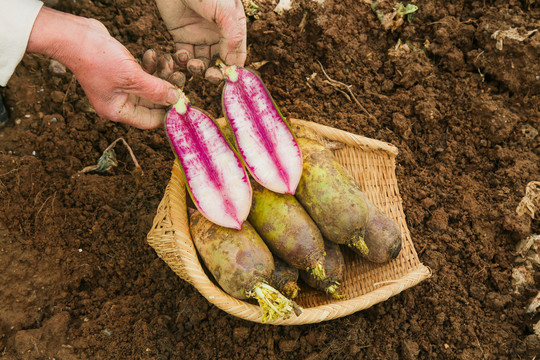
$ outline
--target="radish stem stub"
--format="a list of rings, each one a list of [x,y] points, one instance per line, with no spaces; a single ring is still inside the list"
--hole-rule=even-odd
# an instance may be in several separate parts
[[[257,75],[248,69],[229,66],[222,69],[226,81],[222,98],[224,113],[232,128],[238,150],[244,161],[247,168],[258,183],[275,192],[294,194],[302,172],[302,155],[289,126],[283,118],[262,81]]]
[[[295,304],[280,293],[275,289],[267,284],[263,283],[259,283],[255,285],[253,292],[250,295],[258,300],[262,313],[262,317],[261,321],[264,323],[270,321],[274,321],[280,318],[287,319],[294,310],[295,312],[294,306]]]
[[[166,116],[165,123],[166,131],[185,177],[186,184],[194,203],[201,213],[211,221],[221,226],[239,229],[248,216],[252,194],[248,176],[239,158],[226,140],[218,127],[210,117],[199,109],[192,107],[186,97],[182,96],[178,104],[171,107]]]

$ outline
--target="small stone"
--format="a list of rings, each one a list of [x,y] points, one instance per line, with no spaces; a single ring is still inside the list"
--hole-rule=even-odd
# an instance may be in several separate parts
[[[53,91],[51,95],[51,99],[56,103],[62,103],[64,99],[64,93],[63,93],[60,91]]]
[[[529,124],[525,124],[521,127],[521,131],[525,138],[529,140],[533,140],[537,137],[539,133],[537,129],[531,125]]]
[[[55,74],[61,75],[66,73],[67,71],[66,67],[62,64],[56,60],[52,59],[50,62],[49,67],[49,71],[50,71]]]

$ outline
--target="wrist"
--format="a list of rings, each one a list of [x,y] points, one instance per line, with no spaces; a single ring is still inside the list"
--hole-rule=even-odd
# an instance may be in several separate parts
[[[82,17],[65,13],[43,6],[36,19],[29,38],[27,49],[28,52],[43,54],[59,61],[69,67],[73,61],[73,54],[77,54],[83,37],[84,38],[87,19]]]

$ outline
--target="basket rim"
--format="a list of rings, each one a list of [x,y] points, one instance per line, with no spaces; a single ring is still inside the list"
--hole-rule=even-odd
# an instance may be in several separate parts
[[[293,124],[297,124],[307,126],[319,132],[323,132],[328,139],[334,141],[338,141],[349,146],[360,148],[371,151],[382,151],[387,153],[392,157],[396,157],[399,152],[398,148],[394,145],[380,140],[370,138],[321,124],[310,121],[293,118],[289,119]]]
[[[208,301],[227,313],[249,321],[261,323],[261,312],[258,306],[235,298],[225,292],[207,276],[200,262],[190,234],[185,234],[175,229],[188,227],[187,217],[186,194],[182,172],[175,160],[170,180],[158,209],[158,213],[163,210],[175,231],[160,233],[163,217],[154,219],[154,224],[147,238],[148,242],[173,270],[181,277],[193,285]],[[301,315],[263,323],[271,325],[298,325],[316,323],[339,318],[370,307],[391,297],[419,283],[432,275],[431,270],[420,262],[417,266],[399,278],[380,285],[374,290],[356,297],[344,300],[334,300],[330,303],[304,308]],[[327,138],[334,141],[339,141],[351,146],[376,151],[384,151],[393,158],[399,153],[394,145],[311,122],[292,118],[291,122],[309,126],[319,131],[324,130]],[[160,249],[157,244],[165,238],[176,248]],[[167,260],[172,258],[176,260],[181,257],[182,269],[173,267]],[[172,211],[174,207],[177,211]]]

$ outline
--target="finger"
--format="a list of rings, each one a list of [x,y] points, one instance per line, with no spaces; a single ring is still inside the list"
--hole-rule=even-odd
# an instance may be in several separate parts
[[[219,44],[214,44],[210,46],[210,58],[213,59],[218,57],[220,53],[220,44],[218,43]]]
[[[187,65],[188,61],[194,58],[194,46],[191,44],[177,43],[176,46],[176,52],[174,58],[176,62],[180,67],[185,69]]]
[[[178,89],[168,82],[150,74],[141,71],[129,79],[130,83],[124,86],[126,92],[137,95],[157,104],[166,105],[170,105],[174,104],[178,101],[180,94]]]
[[[205,66],[202,60],[200,59],[191,59],[187,64],[187,68],[189,72],[193,75],[202,75],[204,71]]]
[[[225,3],[229,6],[228,11],[223,11],[217,16],[215,20],[219,27],[221,32],[220,51],[219,49],[220,56],[226,64],[231,65],[244,66],[246,55],[247,24],[243,6],[241,0],[235,0],[237,1]]]
[[[209,63],[209,59],[205,59],[204,58],[200,59],[193,59],[188,62],[187,67],[188,71],[193,75],[202,76],[206,68],[208,67]]]
[[[206,45],[196,45],[194,48],[195,59],[190,60],[187,65],[188,71],[195,75],[200,75],[202,76],[204,72],[209,65],[210,61],[210,46]]]
[[[130,94],[128,98],[128,101],[132,101],[134,104],[145,107],[151,109],[160,108],[164,108],[167,106],[156,104],[150,101],[135,95],[134,94]]]
[[[184,73],[180,72],[174,72],[168,77],[167,81],[177,86],[178,88],[183,89],[184,86],[186,81],[186,77]]]
[[[211,58],[210,53],[210,46],[208,45],[196,45],[194,48],[194,52],[195,58],[200,59],[209,59]]]
[[[151,129],[160,127],[163,123],[163,120],[166,114],[166,110],[164,108],[152,109],[140,105],[136,105],[131,102],[126,102],[118,114],[119,119],[116,120],[141,129]]]
[[[244,66],[247,54],[246,47],[246,39],[244,35],[238,34],[232,37],[228,38],[223,38],[220,43],[220,56],[226,64],[231,65],[235,65],[240,67]]]
[[[157,56],[156,52],[152,49],[148,49],[144,54],[142,60],[142,64],[141,64],[144,71],[150,74],[152,74],[156,71],[157,65]]]
[[[215,85],[216,85],[221,81],[223,80],[223,76],[221,71],[216,67],[212,67],[208,68],[205,74],[205,78],[211,83]]]
[[[163,79],[167,79],[173,72],[174,62],[172,57],[169,53],[164,55],[160,56],[159,61],[158,59],[157,71],[156,75],[160,78]]]
[[[246,58],[246,43],[247,29],[246,18],[243,5],[241,0],[237,0],[209,2],[197,0],[183,0],[191,9],[207,20],[216,23],[221,34],[220,47],[220,56],[227,64],[232,65],[243,66]],[[208,6],[211,2],[215,6]]]

